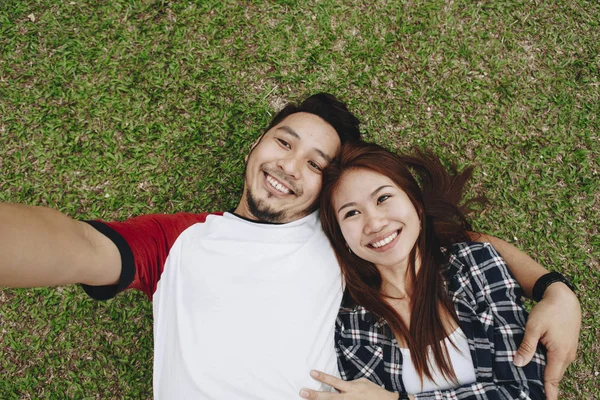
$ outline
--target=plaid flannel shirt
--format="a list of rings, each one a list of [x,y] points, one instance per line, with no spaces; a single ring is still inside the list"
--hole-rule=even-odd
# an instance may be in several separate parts
[[[522,291],[508,269],[505,262],[489,243],[456,243],[451,249],[446,275],[448,292],[455,306],[460,326],[467,338],[476,374],[476,382],[451,389],[414,394],[416,399],[545,399],[542,380],[545,364],[545,350],[539,346],[530,364],[521,368],[513,365],[512,360],[524,335],[527,314],[521,301]],[[387,322],[378,318],[360,305],[353,308],[341,308],[336,323],[336,348],[341,376],[346,380],[366,378],[390,391],[400,393],[400,399],[407,398],[402,376],[402,354]]]

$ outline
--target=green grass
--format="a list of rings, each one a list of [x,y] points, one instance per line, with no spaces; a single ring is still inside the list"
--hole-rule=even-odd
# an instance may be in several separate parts
[[[567,273],[577,285],[584,313],[579,356],[561,383],[565,399],[600,398],[599,300],[600,296],[600,180],[600,5],[593,1],[368,1],[139,1],[77,1],[69,2],[0,0],[0,201],[52,206],[76,218],[123,219],[140,213],[225,210],[234,207],[241,193],[243,156],[279,107],[318,91],[329,91],[344,99],[361,118],[367,138],[404,151],[414,146],[431,147],[446,160],[478,165],[471,192],[484,192],[491,201],[486,211],[474,217],[475,228],[513,242],[549,268]],[[0,290],[0,398],[150,398],[152,365],[151,306],[140,293],[127,293],[103,304],[88,299],[77,286],[59,289]]]

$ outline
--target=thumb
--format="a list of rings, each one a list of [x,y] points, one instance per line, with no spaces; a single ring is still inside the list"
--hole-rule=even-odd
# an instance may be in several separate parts
[[[526,325],[524,336],[520,346],[515,355],[513,361],[514,366],[522,367],[526,365],[530,362],[534,355],[538,345],[541,336],[539,331],[528,325]]]

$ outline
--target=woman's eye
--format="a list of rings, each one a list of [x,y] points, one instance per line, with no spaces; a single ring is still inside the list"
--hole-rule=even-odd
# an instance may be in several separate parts
[[[277,141],[284,147],[289,149],[290,148],[291,148],[290,144],[284,140],[277,138]]]
[[[390,196],[388,195],[383,195],[377,198],[377,204],[379,204],[387,200]]]
[[[344,218],[348,218],[358,214],[358,211],[354,210],[350,210],[352,211],[348,211],[344,216]]]

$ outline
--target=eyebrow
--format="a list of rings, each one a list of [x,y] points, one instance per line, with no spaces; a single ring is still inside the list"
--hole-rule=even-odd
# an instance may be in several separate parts
[[[281,130],[298,140],[302,140],[301,139],[300,135],[290,127],[285,125],[278,127],[277,130]],[[316,152],[324,159],[329,163],[333,162],[332,161],[332,157],[328,155],[321,150],[313,146],[313,150]]]
[[[392,185],[383,185],[373,191],[370,196],[373,197],[374,197],[382,190],[386,188],[392,188]],[[355,202],[349,202],[340,207],[337,212],[339,213],[342,209],[353,206],[357,206]]]

